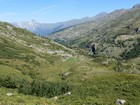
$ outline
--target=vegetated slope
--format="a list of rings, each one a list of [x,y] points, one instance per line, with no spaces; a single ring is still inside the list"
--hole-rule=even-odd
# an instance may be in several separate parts
[[[113,104],[117,98],[125,99],[127,102],[127,104],[134,104],[139,105],[140,99],[139,100],[140,95],[139,84],[140,79],[139,74],[139,65],[134,64],[130,61],[119,61],[115,59],[111,58],[107,58],[99,57],[94,58],[90,57],[88,58],[78,54],[75,54],[73,50],[56,43],[50,40],[33,35],[32,33],[22,29],[13,27],[13,26],[7,23],[0,22],[0,104],[4,105],[11,104],[28,104],[26,105],[39,104],[69,105],[86,104],[99,104],[106,105]],[[14,94],[10,97],[5,94],[9,93],[9,92]],[[66,95],[67,91],[71,93],[71,95]],[[44,96],[46,98],[40,98]]]
[[[35,20],[24,22],[18,22],[12,23],[14,26],[26,29],[31,31],[32,32],[42,36],[48,35],[50,33],[61,30],[62,29],[75,25],[86,22],[92,21],[104,16],[108,14],[105,12],[101,12],[103,13],[100,13],[92,17],[87,17],[80,19],[75,19],[63,22],[51,23],[40,23],[35,21]]]
[[[66,45],[72,47],[77,47],[86,48],[86,46],[89,46],[94,43],[96,46],[97,52],[99,55],[103,55],[113,57],[118,57],[120,56],[126,59],[138,57],[140,54],[140,50],[138,46],[140,45],[139,41],[140,39],[140,12],[139,3],[132,8],[130,9],[123,9],[114,11],[107,15],[101,18],[91,22],[81,24],[74,26],[68,28],[55,33],[50,34],[48,37],[58,42]],[[132,55],[133,55],[133,57],[129,57]]]
[[[59,61],[65,60],[71,57],[73,57],[74,53],[73,50],[72,50],[61,45],[45,38],[42,38],[26,30],[14,27],[11,25],[7,23],[0,22],[0,63],[4,68],[8,68],[5,66],[9,66],[15,68],[21,72],[22,74],[32,76],[37,75],[33,73],[38,73],[40,69],[40,67],[45,68],[43,67],[48,67],[52,66],[57,62],[61,62]],[[64,58],[65,56],[65,59]]]
[[[21,95],[16,95],[19,93],[17,92],[34,95],[32,94],[37,94],[37,96],[43,96],[33,92],[37,92],[38,91],[33,91],[33,88],[31,93],[28,93],[29,89],[30,91],[30,86],[33,86],[38,84],[32,84],[34,83],[39,83],[34,81],[38,80],[36,81],[42,81],[46,84],[50,86],[55,86],[53,87],[47,87],[55,90],[50,92],[54,92],[57,90],[53,88],[57,87],[58,89],[67,88],[67,84],[61,81],[61,76],[59,76],[59,72],[61,74],[62,72],[67,70],[67,69],[60,67],[56,67],[71,58],[75,55],[74,51],[59,44],[45,38],[42,38],[28,31],[23,29],[17,28],[7,23],[1,22],[0,23],[0,88],[2,87],[10,88],[15,89],[19,89],[17,90],[19,91],[15,90],[16,92],[11,94],[15,94],[17,97],[13,98],[12,102],[5,97],[6,93],[3,93],[3,88],[2,90],[0,89],[0,104],[21,104],[19,103],[27,104],[26,100],[22,101],[22,98],[21,101],[17,99]],[[46,91],[46,97],[51,97],[55,95]],[[59,95],[69,90],[63,90],[56,93],[59,94]],[[9,90],[9,92],[13,92],[10,89]],[[36,89],[40,87],[36,86]],[[32,102],[33,105],[36,102]],[[46,83],[44,82],[47,81]],[[53,83],[56,82],[58,83]]]

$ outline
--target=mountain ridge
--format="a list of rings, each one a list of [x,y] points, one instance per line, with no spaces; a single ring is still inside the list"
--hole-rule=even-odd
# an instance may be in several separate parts
[[[98,54],[100,55],[100,54],[119,57],[123,55],[124,53],[122,52],[129,52],[129,47],[134,48],[135,48],[134,44],[138,45],[139,44],[140,32],[140,18],[139,20],[140,14],[140,8],[132,8],[128,9],[124,9],[116,10],[110,13],[102,18],[98,19],[94,21],[77,25],[65,29],[55,33],[53,33],[48,36],[47,37],[52,39],[62,44],[72,47],[79,47],[84,48],[87,46],[93,45],[92,44],[92,43],[96,44]],[[121,38],[128,37],[127,41],[122,39],[117,42],[116,41],[117,37],[119,37],[122,36]],[[138,52],[137,54],[139,54],[136,56],[139,56],[140,55]],[[133,38],[131,37],[134,35],[135,35]]]
[[[10,23],[17,27],[21,28],[26,29],[32,32],[42,36],[49,34],[53,32],[58,31],[65,28],[78,24],[80,24],[86,22],[92,21],[104,16],[108,14],[109,13],[103,12],[101,13],[100,13],[92,17],[87,17],[79,19],[73,19],[68,21],[53,23],[40,23],[35,21],[35,20],[19,22],[14,22]]]

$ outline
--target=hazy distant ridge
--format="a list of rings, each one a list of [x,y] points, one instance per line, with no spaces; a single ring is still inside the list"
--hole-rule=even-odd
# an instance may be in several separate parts
[[[43,36],[49,34],[53,32],[58,31],[65,28],[75,25],[86,22],[92,21],[107,15],[109,13],[103,12],[98,14],[95,16],[91,17],[87,17],[80,19],[75,19],[63,22],[53,23],[40,23],[34,20],[29,21],[15,22],[11,23],[15,26],[21,28],[26,29],[32,32]]]

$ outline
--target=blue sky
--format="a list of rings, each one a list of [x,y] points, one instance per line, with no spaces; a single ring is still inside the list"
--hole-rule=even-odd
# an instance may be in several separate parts
[[[117,9],[127,8],[126,9],[133,7],[136,4],[140,3],[140,0],[0,0],[0,21],[14,22],[23,21],[28,21],[33,19],[39,22],[48,23],[52,23],[64,21],[73,19],[77,19],[85,17],[90,17],[95,15],[101,12],[111,12]]]

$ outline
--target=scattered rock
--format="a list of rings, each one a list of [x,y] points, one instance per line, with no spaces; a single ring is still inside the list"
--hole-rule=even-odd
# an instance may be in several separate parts
[[[63,94],[67,96],[71,95],[71,92],[66,92],[68,93]]]
[[[13,93],[7,93],[7,95],[8,97],[13,96]]]
[[[46,46],[51,45],[47,43],[46,43],[42,43]]]
[[[8,26],[6,26],[8,30],[12,30],[13,28],[12,27],[7,25]]]
[[[54,98],[55,102],[58,98],[56,95]]]
[[[127,102],[125,100],[121,99],[117,99],[115,102],[115,104],[119,105],[123,105]]]
[[[71,72],[65,72],[67,73],[62,73],[63,78],[64,77],[67,76],[71,74]]]

